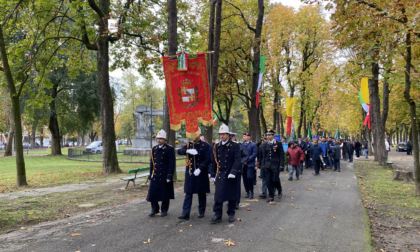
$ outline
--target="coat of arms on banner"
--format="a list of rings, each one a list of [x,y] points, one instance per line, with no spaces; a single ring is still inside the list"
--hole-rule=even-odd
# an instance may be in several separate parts
[[[199,101],[199,94],[198,87],[194,85],[190,85],[192,84],[192,80],[187,79],[181,82],[182,86],[178,88],[178,95],[180,104],[185,108],[189,107],[190,108],[196,106]]]

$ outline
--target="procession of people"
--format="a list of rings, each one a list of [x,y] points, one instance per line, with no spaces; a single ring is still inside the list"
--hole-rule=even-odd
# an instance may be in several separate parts
[[[287,142],[286,138],[281,138],[281,142],[275,139],[275,131],[268,129],[263,140],[258,143],[251,142],[251,132],[244,132],[242,136],[243,142],[238,144],[235,133],[230,132],[229,127],[223,123],[218,130],[219,142],[210,144],[205,141],[200,129],[195,137],[184,146],[177,150],[178,155],[186,156],[186,162],[184,191],[185,195],[182,210],[178,218],[182,220],[190,220],[191,210],[194,193],[198,198],[198,218],[205,217],[207,201],[207,195],[210,191],[210,183],[214,183],[214,191],[213,216],[210,220],[211,224],[221,223],[223,214],[223,205],[226,201],[227,213],[229,222],[235,222],[235,213],[238,209],[241,197],[242,182],[246,193],[244,199],[254,199],[254,189],[257,182],[257,169],[261,170],[259,176],[262,180],[260,198],[274,205],[276,194],[279,201],[282,197],[282,184],[280,178],[280,172],[288,171],[288,180],[299,180],[305,169],[314,169],[313,176],[319,176],[321,170],[331,169],[341,173],[340,159],[353,163],[353,154],[360,156],[358,152],[362,146],[357,140],[353,143],[322,136],[320,143],[317,139],[303,139],[300,135],[297,140]],[[147,197],[147,201],[151,202],[151,211],[148,216],[153,217],[160,212],[160,217],[165,217],[168,213],[170,200],[174,198],[174,192],[173,175],[176,169],[174,148],[166,143],[166,131],[160,130],[156,137],[158,144],[151,149],[149,181],[150,185]],[[162,202],[160,207],[158,202]]]

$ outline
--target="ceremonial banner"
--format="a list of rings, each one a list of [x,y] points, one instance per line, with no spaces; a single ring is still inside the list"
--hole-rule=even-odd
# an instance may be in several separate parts
[[[204,53],[199,53],[195,59],[188,58],[188,67],[187,71],[178,71],[178,60],[172,60],[167,56],[163,58],[163,64],[170,117],[170,128],[175,131],[181,129],[181,123],[186,125],[186,136],[192,138],[198,135],[198,122],[200,122],[204,125],[211,126],[213,122],[210,97],[207,74],[205,55]]]
[[[312,140],[312,136],[310,123],[308,123],[308,128],[307,137],[311,140]]]
[[[367,114],[366,119],[365,117],[364,125],[371,129],[370,116],[370,106],[371,108],[369,97],[368,78],[364,77],[361,80],[361,85],[359,93],[359,98],[361,103],[364,110]]]
[[[287,128],[286,130],[289,135],[291,134],[292,118],[293,112],[293,108],[295,104],[297,99],[294,97],[290,97],[286,98],[286,108],[287,124]]]

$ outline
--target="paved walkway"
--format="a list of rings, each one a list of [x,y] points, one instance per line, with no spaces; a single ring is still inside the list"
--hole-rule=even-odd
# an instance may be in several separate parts
[[[301,181],[287,181],[287,175],[282,172],[283,197],[277,205],[269,205],[263,200],[242,200],[241,207],[235,216],[242,220],[229,224],[225,215],[221,224],[211,225],[207,222],[212,215],[213,194],[209,194],[206,218],[197,219],[197,198],[194,199],[191,221],[181,221],[176,218],[181,212],[183,197],[182,190],[177,190],[176,199],[171,202],[169,216],[149,218],[150,205],[144,199],[133,201],[126,205],[97,210],[63,220],[39,225],[0,236],[0,251],[172,251],[323,251],[366,251],[366,246],[361,199],[354,170],[351,164],[342,161],[342,172],[324,171],[319,177],[312,176],[312,170],[305,170]],[[237,245],[228,248],[225,244],[229,239]],[[261,185],[259,179],[257,193]]]

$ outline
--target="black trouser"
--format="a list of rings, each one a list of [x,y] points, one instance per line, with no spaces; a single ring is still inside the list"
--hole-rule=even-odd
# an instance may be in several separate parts
[[[161,208],[161,212],[166,213],[168,212],[169,206],[169,202],[171,201],[167,200],[169,201],[162,201]],[[159,206],[158,201],[152,201],[151,204],[152,212],[157,213],[159,213]]]
[[[412,154],[412,150],[411,149],[407,149],[407,155],[411,155]]]
[[[282,192],[282,189],[280,180],[279,175],[279,169],[266,169],[267,187],[269,192],[269,196],[270,198],[274,198],[275,189],[277,189],[279,194],[283,193]]]
[[[182,215],[185,216],[190,216],[190,213],[192,204],[193,194],[185,194],[185,198],[184,199]],[[204,215],[206,206],[206,193],[199,193],[198,196],[198,201],[199,215]]]
[[[319,174],[321,164],[321,160],[312,160],[314,164],[315,172],[315,174]]]
[[[217,218],[221,218],[222,217],[223,209],[223,202],[215,202],[213,208],[214,213]],[[229,200],[228,203],[228,208],[227,213],[230,217],[231,216],[235,214],[236,204],[237,201],[235,200]]]
[[[246,165],[244,165],[243,174],[243,182],[245,190],[248,193],[253,193],[254,189],[254,177],[249,178],[248,175],[248,169],[254,169],[252,168],[248,168],[248,166]],[[252,172],[254,172],[253,170]]]
[[[355,151],[356,153],[356,157],[359,158],[360,156],[360,149],[357,149],[356,147]]]

